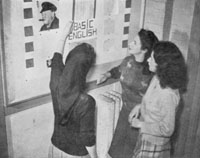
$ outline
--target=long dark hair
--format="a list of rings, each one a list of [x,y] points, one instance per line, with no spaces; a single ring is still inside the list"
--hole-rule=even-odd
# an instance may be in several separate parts
[[[149,70],[149,66],[147,60],[151,55],[152,51],[152,50],[154,46],[158,41],[158,39],[156,35],[151,31],[149,30],[141,29],[138,33],[141,43],[141,49],[144,50],[146,49],[147,51],[145,54],[144,61],[142,63],[144,67],[143,68],[143,74],[150,74],[151,72]]]
[[[181,52],[177,46],[173,43],[168,41],[160,41],[155,45],[153,49],[154,53],[154,57],[155,61],[157,64],[157,68],[156,73],[160,81],[160,84],[162,88],[171,87],[169,88],[175,89],[179,89],[180,92],[185,92],[186,90],[188,80],[187,71],[187,67],[183,56]]]
[[[60,123],[63,125],[67,124],[74,108],[74,104],[79,100],[79,96],[83,93],[86,87],[86,77],[88,72],[92,66],[95,61],[96,55],[94,48],[90,45],[86,43],[82,43],[70,51],[66,59],[64,68],[62,74],[60,78],[60,83],[62,83],[63,84],[58,84],[58,88],[56,93],[58,99],[58,103],[63,109],[61,113],[65,113],[61,115]]]
[[[86,43],[82,43],[71,50],[66,59],[65,64],[65,65],[69,67],[69,73],[71,70],[70,81],[70,87],[78,86],[78,87],[81,93],[82,92],[85,90],[86,86],[86,77],[89,70],[92,66],[94,63],[96,58],[96,54],[94,49],[91,45]]]

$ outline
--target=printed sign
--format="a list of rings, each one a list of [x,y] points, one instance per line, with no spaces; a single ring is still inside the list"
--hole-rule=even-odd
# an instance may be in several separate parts
[[[73,30],[71,34],[70,33],[67,39],[69,42],[74,41],[72,42],[83,40],[94,38],[97,36],[97,29],[95,25],[95,20],[93,19],[86,19],[88,20],[80,21],[76,21],[74,24]]]

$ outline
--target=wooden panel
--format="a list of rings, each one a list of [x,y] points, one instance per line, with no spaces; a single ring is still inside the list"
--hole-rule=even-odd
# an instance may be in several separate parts
[[[189,48],[187,56],[188,71],[189,75],[188,91],[187,92],[184,96],[184,106],[182,105],[183,110],[181,114],[179,112],[179,115],[181,115],[179,122],[179,128],[177,136],[178,136],[175,151],[175,157],[184,157],[182,156],[196,158],[200,156],[199,153],[199,146],[197,146],[199,143],[199,139],[197,139],[199,135],[200,130],[199,132],[200,106],[199,107],[200,100],[200,96],[199,98],[200,90],[200,59],[199,55],[200,47],[199,42],[200,44],[200,34],[196,32],[200,32],[200,21],[199,17],[200,15],[199,0],[197,0],[195,5],[192,24],[191,31],[190,35]]]
[[[152,30],[157,36],[161,41],[163,37],[163,35],[164,20],[166,5],[166,0],[156,1],[158,0],[148,0],[147,2],[146,0],[145,13],[144,28],[147,29]]]
[[[163,27],[163,40],[169,40],[170,31],[171,27],[171,23],[173,12],[173,6],[174,0],[168,0],[166,1],[165,10],[164,22]]]
[[[141,9],[142,1],[134,0],[132,0],[132,3],[130,17],[130,35],[132,36],[129,36],[129,41],[132,41],[137,34],[140,29],[140,20],[144,17],[140,17],[142,16],[141,13]]]
[[[190,48],[191,52],[189,52],[188,56],[194,55],[195,59],[196,60],[190,60],[189,59],[188,64],[192,63],[195,61],[195,64],[197,61],[197,66],[193,67],[190,68],[193,69],[197,69],[197,76],[196,80],[194,80],[195,85],[194,90],[194,95],[193,95],[189,97],[194,99],[187,105],[191,107],[190,119],[189,126],[189,130],[187,136],[186,146],[185,151],[188,156],[192,156],[194,149],[198,147],[193,145],[195,145],[196,136],[198,127],[198,123],[200,115],[200,107],[198,103],[200,102],[200,56],[199,58],[200,47],[199,42],[200,44],[200,33],[199,35],[200,29],[200,1],[198,1],[200,0],[196,1],[194,11],[193,20],[191,32],[191,36],[189,48]],[[192,76],[195,74],[189,74]]]
[[[200,149],[199,151],[200,143],[200,117],[198,120],[198,128],[196,134],[196,139],[194,144],[195,146],[195,148],[193,152],[194,157],[200,157]],[[200,105],[200,102],[197,104]]]

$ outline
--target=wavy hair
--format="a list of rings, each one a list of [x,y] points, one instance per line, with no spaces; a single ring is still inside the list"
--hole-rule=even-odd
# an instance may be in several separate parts
[[[156,35],[151,31],[149,30],[141,29],[138,33],[140,39],[141,45],[141,49],[144,50],[146,49],[147,51],[145,54],[144,61],[142,63],[143,67],[144,65],[143,70],[143,74],[150,74],[151,72],[149,70],[149,66],[147,60],[151,55],[152,51],[152,50],[154,46],[158,41],[158,39]]]
[[[168,41],[160,41],[155,45],[153,49],[154,53],[154,57],[155,61],[157,64],[157,68],[156,73],[160,81],[160,84],[162,88],[171,87],[169,88],[175,89],[179,89],[180,92],[185,92],[186,90],[188,80],[187,71],[187,66],[185,62],[184,58],[181,52],[177,46],[173,43]]]

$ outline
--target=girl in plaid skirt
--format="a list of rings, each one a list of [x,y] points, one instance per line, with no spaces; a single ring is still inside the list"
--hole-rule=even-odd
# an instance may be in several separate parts
[[[149,70],[155,73],[155,74],[147,90],[145,95],[143,96],[142,103],[136,106],[131,112],[129,116],[129,122],[133,128],[140,128],[140,133],[134,152],[133,158],[170,158],[170,138],[174,131],[176,110],[180,100],[180,93],[185,92],[187,83],[187,70],[185,62],[182,54],[179,49],[174,43],[165,41],[160,41],[154,46],[152,54],[148,61],[149,66]]]
[[[138,138],[138,139],[135,150],[134,149],[134,154],[133,158],[170,158],[170,151],[171,149],[170,142],[165,143],[167,144],[161,145],[157,145],[147,140],[142,140],[142,136],[141,134]]]

